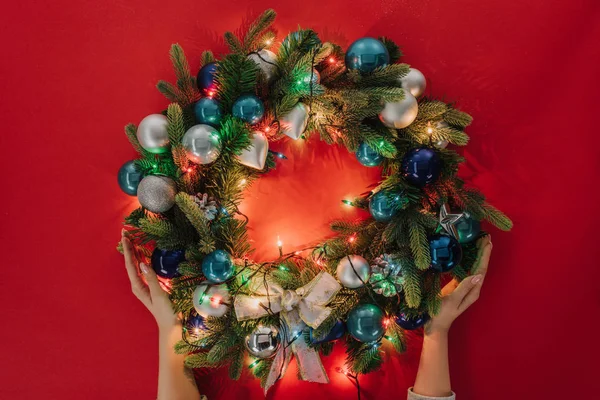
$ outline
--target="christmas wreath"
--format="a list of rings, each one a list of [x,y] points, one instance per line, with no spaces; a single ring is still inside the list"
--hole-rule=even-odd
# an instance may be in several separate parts
[[[421,327],[440,307],[440,285],[446,275],[461,280],[473,272],[477,251],[474,241],[481,236],[480,221],[485,219],[500,229],[509,230],[512,222],[484,199],[478,190],[466,187],[456,173],[463,158],[448,145],[465,146],[469,140],[463,129],[471,123],[471,117],[445,102],[423,97],[426,82],[422,73],[398,61],[403,56],[398,46],[388,38],[362,38],[351,44],[345,53],[337,44],[322,42],[312,29],[300,29],[284,37],[275,54],[276,37],[271,27],[276,13],[269,9],[237,34],[227,32],[224,38],[231,51],[217,60],[209,50],[201,54],[202,66],[196,77],[191,72],[181,47],[173,44],[170,54],[177,78],[175,85],[161,80],[156,87],[172,102],[165,111],[145,117],[138,126],[126,125],[125,132],[141,158],[125,163],[119,172],[119,185],[128,194],[137,195],[141,206],[124,219],[128,235],[140,257],[152,265],[184,319],[183,338],[174,350],[187,354],[186,365],[195,368],[228,366],[231,378],[239,379],[246,364],[260,380],[266,392],[285,372],[292,355],[297,359],[301,379],[317,382],[329,382],[319,357],[332,351],[333,341],[345,337],[348,373],[355,376],[376,370],[382,362],[381,351],[405,350],[405,331]],[[344,145],[366,167],[381,166],[382,179],[372,192],[345,203],[369,210],[373,218],[359,221],[335,221],[330,225],[337,235],[303,250],[285,254],[280,244],[280,258],[262,263],[253,262],[246,231],[249,219],[238,210],[246,186],[275,167],[282,154],[268,150],[270,143],[280,140],[302,140],[316,134],[330,145]]]

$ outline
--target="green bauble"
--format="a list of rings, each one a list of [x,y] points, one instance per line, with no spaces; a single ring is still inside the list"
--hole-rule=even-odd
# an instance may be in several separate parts
[[[462,244],[471,242],[477,238],[481,230],[479,221],[473,218],[468,213],[464,213],[462,218],[461,218],[456,222],[455,227],[458,234],[458,241]]]
[[[351,310],[348,316],[347,323],[348,330],[355,339],[361,342],[373,342],[379,340],[384,335],[385,329],[383,325],[384,313],[380,308],[372,304],[362,304]]]

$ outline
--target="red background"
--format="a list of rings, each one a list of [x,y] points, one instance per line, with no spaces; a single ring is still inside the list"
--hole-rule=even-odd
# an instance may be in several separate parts
[[[134,156],[121,128],[165,107],[166,102],[153,87],[158,79],[173,79],[167,53],[171,42],[182,43],[195,71],[201,49],[225,50],[219,37],[226,30],[235,29],[243,17],[278,3],[263,1],[63,1],[43,2],[28,0],[5,3],[0,14],[1,59],[0,64],[2,179],[0,202],[3,275],[0,281],[1,350],[0,399],[149,399],[155,396],[157,363],[155,322],[130,293],[121,257],[114,251],[123,217],[136,201],[121,193],[115,181],[119,165]],[[597,113],[599,78],[600,5],[597,1],[545,0],[510,2],[503,0],[303,1],[277,5],[279,34],[300,26],[316,28],[324,39],[346,45],[360,36],[387,35],[399,42],[406,54],[403,61],[418,67],[428,78],[428,93],[454,101],[475,117],[463,175],[486,192],[491,201],[514,218],[515,228],[510,234],[491,231],[495,246],[490,273],[480,302],[458,321],[451,334],[452,384],[462,399],[587,398],[597,396],[600,386],[597,375],[599,290],[596,286],[600,272],[597,253],[598,201],[594,190],[600,170]],[[246,204],[259,257],[268,257],[275,249],[276,234],[280,234],[287,250],[327,235],[327,220],[355,212],[339,206],[343,196],[360,193],[377,178],[377,170],[362,168],[347,151],[314,144],[276,145],[291,157],[249,191]],[[381,372],[363,377],[364,399],[403,398],[416,373],[420,342],[415,338],[407,355],[391,355]],[[268,398],[354,398],[353,386],[334,370],[343,360],[342,347],[324,362],[332,381],[328,386],[297,382],[293,367]],[[212,398],[263,398],[257,382],[245,376],[241,383],[230,383],[222,372],[202,379],[199,387]]]

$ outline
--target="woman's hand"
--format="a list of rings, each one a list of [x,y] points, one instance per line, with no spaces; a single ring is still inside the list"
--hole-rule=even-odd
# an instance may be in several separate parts
[[[477,244],[478,248],[478,257],[472,270],[477,274],[465,279],[460,283],[455,279],[448,283],[442,290],[442,304],[440,312],[425,326],[425,334],[436,333],[447,333],[454,320],[476,301],[479,297],[482,285],[487,271],[492,248],[491,237],[488,235],[478,240]]]
[[[173,309],[171,302],[168,295],[161,287],[156,274],[153,269],[143,263],[138,264],[142,273],[141,277],[137,267],[138,261],[135,254],[135,250],[130,241],[122,234],[122,245],[124,253],[126,269],[131,283],[132,292],[144,305],[151,313],[154,317],[161,331],[165,330],[169,330],[179,324],[179,320]]]

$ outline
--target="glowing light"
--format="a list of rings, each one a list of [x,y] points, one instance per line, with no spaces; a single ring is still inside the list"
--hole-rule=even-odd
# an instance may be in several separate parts
[[[432,123],[428,122],[427,127],[427,132],[430,136],[433,132],[433,127],[432,129],[431,124]]]
[[[385,336],[385,338],[389,341],[393,342],[395,340],[390,336]]]
[[[221,296],[214,296],[210,298],[211,306],[213,307],[218,307],[221,303]]]
[[[387,328],[391,322],[391,319],[390,318],[387,318],[383,319],[382,323],[385,328]]]
[[[356,234],[351,235],[348,239],[349,244],[350,243],[354,243],[356,240]]]
[[[336,62],[336,59],[333,57],[329,57],[329,63],[333,64],[334,63]]]
[[[288,268],[283,265],[280,265],[278,269],[282,271],[288,271]]]
[[[270,46],[272,43],[273,42],[272,39],[268,39],[266,40],[265,41],[265,45]]]
[[[251,369],[257,365],[257,364],[262,360],[258,359],[256,360],[249,365],[249,369]]]
[[[264,131],[268,133],[269,132],[271,128],[267,126],[264,130]]]
[[[299,251],[296,251],[294,254],[298,256],[299,255],[303,252]]]
[[[196,335],[198,335],[200,332],[201,331],[199,327],[198,329],[197,327],[193,329],[193,333]]]
[[[347,199],[342,199],[344,200],[341,200],[343,204],[347,205],[348,206],[352,206],[354,205],[352,201]]]
[[[283,245],[283,243],[279,236],[277,238],[277,245],[278,247],[282,247]]]
[[[209,98],[213,98],[216,93],[217,92],[213,89],[211,89],[207,91],[207,95]]]
[[[244,178],[240,180],[239,185],[241,187],[243,187],[247,182],[248,181]]]

